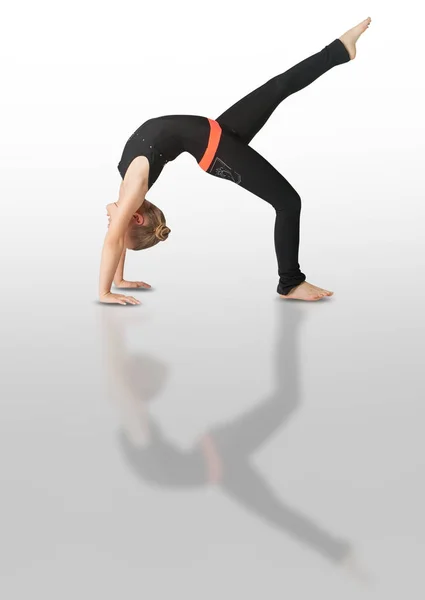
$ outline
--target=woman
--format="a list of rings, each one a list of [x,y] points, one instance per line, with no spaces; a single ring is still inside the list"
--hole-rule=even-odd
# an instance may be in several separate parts
[[[315,301],[334,293],[306,282],[298,262],[299,234],[301,203],[299,195],[284,177],[249,144],[283,99],[304,88],[333,67],[356,58],[356,41],[370,25],[371,19],[367,18],[317,53],[299,63],[287,71],[271,79],[233,105],[215,120],[199,116],[183,115],[171,115],[151,119],[141,125],[127,141],[118,168],[123,179],[118,201],[107,205],[109,224],[103,247],[100,270],[99,294],[101,303],[140,304],[134,297],[111,292],[112,282],[118,287],[151,287],[143,282],[129,282],[124,280],[123,271],[126,249],[141,250],[166,240],[171,230],[166,226],[165,217],[161,210],[145,199],[145,194],[155,182],[166,164],[185,151],[193,155],[201,168],[212,175],[230,180],[271,204],[276,210],[274,236],[279,278],[277,292],[282,298]]]

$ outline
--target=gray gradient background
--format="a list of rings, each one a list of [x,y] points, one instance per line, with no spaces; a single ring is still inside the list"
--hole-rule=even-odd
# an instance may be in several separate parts
[[[3,15],[1,119],[1,248],[0,593],[6,600],[143,597],[163,600],[176,594],[188,599],[312,597],[394,599],[423,597],[424,516],[424,239],[424,143],[423,22],[413,0],[393,9],[387,2],[303,2],[289,9],[268,0],[251,10],[244,1],[224,4],[120,2],[120,7],[100,2],[9,4]],[[152,291],[137,291],[142,306],[109,306],[97,304],[98,268],[107,222],[104,205],[117,199],[120,178],[116,168],[125,140],[145,119],[163,114],[202,114],[214,118],[250,90],[318,50],[370,14],[374,21],[359,43],[357,59],[330,72],[282,104],[251,144],[284,174],[302,197],[300,264],[309,281],[335,291],[334,298],[316,303],[285,302],[276,295],[277,276],[273,240],[273,207],[230,182],[207,176],[187,153],[170,163],[147,197],[163,209],[172,232],[167,242],[144,252],[128,254],[125,276],[150,282]],[[257,406],[259,428],[264,425],[264,406],[277,406],[276,427],[248,461],[279,504],[292,508],[284,528],[251,509],[249,493],[245,502],[230,497],[217,485],[191,489],[153,485],[133,472],[119,446],[120,423],[137,423],[143,408],[174,446],[186,451],[211,428],[239,421]],[[352,545],[357,572],[326,559],[312,544],[295,538],[299,518]],[[229,474],[235,487],[248,487],[245,471],[234,468]]]

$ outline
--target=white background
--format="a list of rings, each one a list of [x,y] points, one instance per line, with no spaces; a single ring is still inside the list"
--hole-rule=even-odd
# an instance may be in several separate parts
[[[11,2],[2,10],[0,124],[2,300],[1,321],[2,342],[0,443],[1,553],[0,582],[8,600],[41,594],[45,599],[137,596],[164,599],[174,593],[188,598],[269,597],[386,598],[423,598],[422,558],[424,549],[423,335],[424,261],[424,135],[423,22],[419,3],[410,0],[398,5],[382,1],[279,3],[269,0],[253,5],[246,2]],[[325,46],[369,15],[373,23],[358,42],[356,60],[332,70],[281,105],[252,143],[291,183],[302,198],[300,262],[308,281],[336,292],[330,301],[293,305],[276,297],[277,271],[273,243],[274,212],[268,204],[229,182],[206,176],[188,153],[170,163],[147,197],[164,211],[171,233],[167,242],[141,253],[127,253],[126,278],[146,280],[154,289],[140,295],[143,305],[107,307],[96,302],[101,248],[107,225],[105,205],[117,199],[120,177],[116,166],[127,138],[145,119],[166,114],[198,114],[214,118],[251,90]],[[151,410],[174,444],[186,449],[219,421],[235,418],[275,390],[302,405],[291,422],[254,460],[279,497],[336,535],[351,540],[373,583],[364,584],[214,490],[162,490],[134,477],[116,445],[117,411],[107,399],[113,366],[100,357],[111,342],[121,356],[142,356],[137,373],[143,372],[140,397],[150,388],[151,364],[164,365],[163,386]],[[296,355],[300,386],[276,383],[280,372],[279,340],[286,353]],[[289,322],[305,318],[301,335],[286,334]],[[120,371],[121,390],[118,399],[129,393],[125,371]],[[119,343],[104,338],[108,330],[118,331]]]

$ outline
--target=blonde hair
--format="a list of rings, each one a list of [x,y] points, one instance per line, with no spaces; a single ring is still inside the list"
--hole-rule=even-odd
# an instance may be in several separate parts
[[[161,241],[166,241],[171,230],[166,224],[164,213],[157,207],[150,202],[143,214],[147,217],[147,225],[132,225],[128,232],[127,236],[133,250],[139,250],[146,249],[155,245]]]

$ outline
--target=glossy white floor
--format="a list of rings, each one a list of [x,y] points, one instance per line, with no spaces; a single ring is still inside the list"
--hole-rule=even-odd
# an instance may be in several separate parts
[[[161,259],[134,257],[129,276],[139,261],[153,290],[138,292],[142,306],[97,305],[80,252],[81,287],[68,285],[79,269],[21,273],[17,262],[7,290],[14,289],[15,301],[3,318],[1,450],[1,581],[9,599],[24,598],[37,589],[47,598],[101,597],[107,599],[142,592],[161,599],[183,589],[187,598],[242,596],[255,599],[263,590],[303,598],[318,592],[330,598],[398,598],[407,590],[423,590],[421,567],[425,537],[423,514],[423,338],[422,293],[408,298],[404,289],[421,268],[419,248],[387,245],[366,248],[338,245],[336,256],[329,244],[310,254],[316,283],[334,283],[335,297],[318,303],[285,302],[275,294],[272,250],[257,252],[245,245],[245,263],[237,270],[241,255],[197,255],[198,274],[186,253],[173,249],[170,235],[169,246],[156,249]],[[393,277],[402,270],[396,257],[409,249],[412,259],[396,285]],[[150,443],[143,444],[144,424],[150,433]],[[372,259],[374,269],[360,268]],[[94,255],[94,247],[86,244],[87,254]],[[341,559],[350,555],[350,569]]]
[[[99,65],[90,30],[56,29],[56,53],[51,53],[48,22],[26,29],[25,44],[37,33],[37,42],[17,59],[10,45],[4,116],[8,115],[1,142],[1,227],[2,277],[0,415],[0,597],[21,600],[36,596],[48,600],[145,598],[165,600],[174,595],[190,600],[226,598],[306,598],[394,600],[423,597],[424,517],[424,357],[423,124],[423,90],[413,88],[421,36],[401,30],[402,45],[387,47],[393,62],[383,61],[383,47],[398,16],[386,7],[366,59],[330,75],[287,103],[253,143],[289,180],[303,197],[300,262],[309,282],[334,290],[334,297],[315,303],[288,302],[278,297],[272,207],[232,183],[205,175],[187,154],[170,163],[148,197],[163,209],[172,232],[167,242],[142,253],[128,253],[126,278],[147,280],[152,290],[133,292],[143,301],[141,306],[110,306],[97,303],[98,266],[107,223],[104,206],[115,199],[119,181],[116,165],[128,134],[151,114],[207,113],[211,116],[278,68],[276,23],[272,23],[270,59],[266,68],[242,55],[270,53],[265,45],[240,50],[238,70],[235,62],[244,37],[229,19],[222,22],[236,48],[224,47],[226,69],[196,70],[188,52],[194,40],[177,31],[189,55],[185,70],[169,48],[159,48],[147,80],[163,69],[171,80],[172,95],[144,96],[143,115],[134,98],[143,92],[142,80],[134,79],[135,55],[126,63],[118,44],[111,46],[112,15],[94,30],[106,61]],[[283,69],[335,38],[334,33],[370,14],[366,12],[326,21],[326,32],[304,44],[297,34],[282,43]],[[108,98],[119,77],[135,84],[133,100]],[[116,28],[132,45],[141,33],[124,10],[127,29]],[[84,23],[99,23],[99,14],[84,4]],[[248,15],[262,32],[262,12]],[[308,21],[315,24],[325,8],[321,5]],[[218,77],[227,77],[225,86],[217,87]],[[24,78],[33,92],[24,95]],[[20,61],[20,79],[12,60]]]

